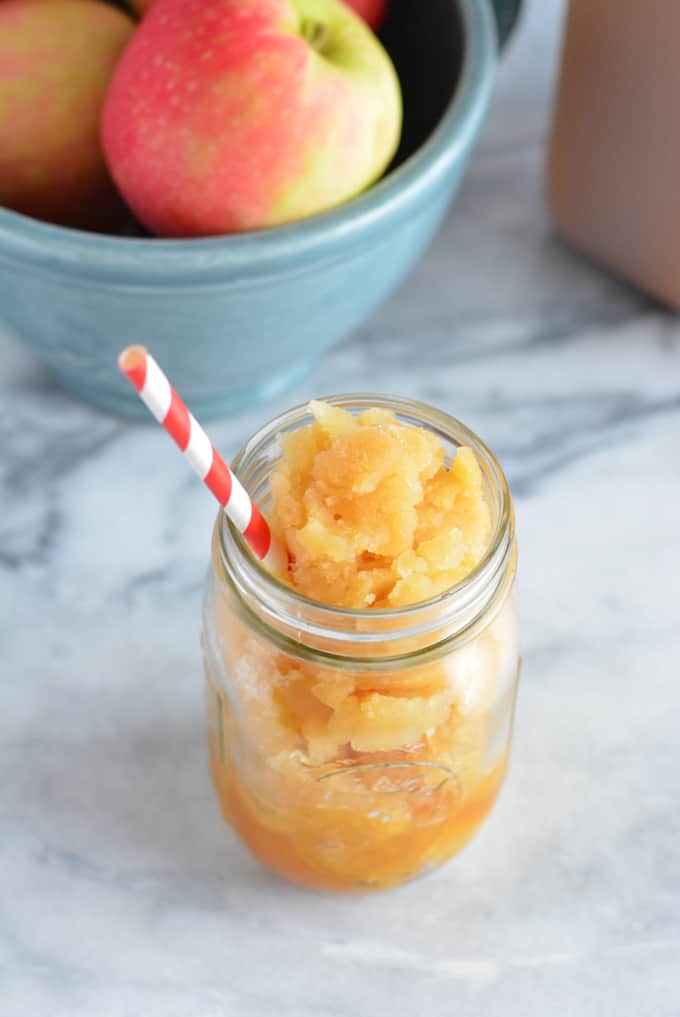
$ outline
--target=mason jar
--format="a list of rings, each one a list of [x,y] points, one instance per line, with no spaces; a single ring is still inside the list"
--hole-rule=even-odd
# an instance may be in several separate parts
[[[492,539],[479,565],[459,584],[431,600],[398,609],[343,609],[310,600],[264,569],[223,513],[217,516],[204,601],[203,630],[210,769],[222,811],[244,843],[266,865],[292,881],[320,889],[363,891],[395,886],[444,863],[470,840],[493,806],[507,771],[519,666],[517,631],[512,595],[517,558],[512,499],[500,465],[482,441],[457,420],[427,405],[404,399],[364,394],[333,397],[327,401],[357,414],[370,406],[393,410],[399,421],[433,431],[444,444],[449,465],[462,445],[472,449],[479,463],[492,524]],[[231,465],[245,487],[266,513],[270,505],[269,478],[281,455],[279,436],[312,423],[308,408],[300,405],[270,422],[247,442]]]

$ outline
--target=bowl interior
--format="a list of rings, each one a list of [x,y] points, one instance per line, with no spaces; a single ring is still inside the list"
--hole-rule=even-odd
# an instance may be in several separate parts
[[[391,0],[387,19],[380,36],[395,65],[402,87],[404,111],[404,122],[401,142],[390,171],[396,168],[418,151],[439,124],[455,92],[459,80],[463,62],[463,28],[457,4],[451,0],[427,0],[427,17],[423,17],[423,7],[412,0]]]

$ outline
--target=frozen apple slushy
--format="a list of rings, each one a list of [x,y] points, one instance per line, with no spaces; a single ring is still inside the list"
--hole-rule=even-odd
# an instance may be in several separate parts
[[[289,552],[289,569],[272,576],[257,562],[234,527],[220,514],[214,532],[212,563],[205,594],[203,639],[207,680],[210,769],[224,815],[258,859],[295,882],[322,889],[357,891],[392,887],[444,862],[469,841],[492,807],[506,772],[518,668],[516,633],[511,597],[516,560],[512,503],[503,474],[489,450],[457,421],[428,407],[406,400],[349,396],[293,410],[269,424],[244,447],[233,469],[267,514],[274,538]]]
[[[147,350],[131,346],[118,358],[121,370],[220,503],[204,600],[203,644],[207,687],[210,768],[224,816],[261,861],[295,882],[322,889],[361,891],[394,886],[446,861],[468,842],[492,807],[506,772],[518,672],[517,641],[511,599],[517,559],[512,500],[500,466],[486,446],[457,420],[421,403],[380,396],[343,396],[295,408],[270,422],[244,446],[230,469]]]

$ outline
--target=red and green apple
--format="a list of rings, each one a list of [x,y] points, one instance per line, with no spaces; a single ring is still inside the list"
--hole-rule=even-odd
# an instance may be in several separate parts
[[[367,25],[340,0],[157,0],[141,23],[117,67],[105,104],[102,134],[105,153],[116,184],[135,214],[155,234],[169,237],[210,235],[250,230],[290,222],[341,204],[382,176],[398,145],[402,116],[399,83],[389,57]]]
[[[127,214],[113,186],[101,148],[99,133],[100,113],[113,69],[135,28],[133,20],[118,9],[97,0],[1,0],[0,5],[0,205],[53,223],[88,229],[113,229]]]

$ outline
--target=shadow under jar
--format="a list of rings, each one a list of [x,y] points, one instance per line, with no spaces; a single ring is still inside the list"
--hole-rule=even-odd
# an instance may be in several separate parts
[[[445,862],[469,841],[492,807],[506,774],[519,667],[516,625],[512,596],[517,556],[512,499],[500,466],[485,445],[458,421],[421,403],[374,395],[335,397],[327,401],[356,413],[373,405],[394,411],[400,421],[432,430],[444,444],[449,464],[461,445],[472,448],[480,465],[494,533],[486,553],[474,571],[458,585],[430,601],[396,609],[345,610],[309,600],[264,571],[222,513],[216,523],[204,603],[203,642],[206,675],[210,769],[222,810],[248,848],[266,865],[296,883],[327,890],[366,891],[396,886]],[[278,436],[311,423],[306,407],[298,407],[269,423],[237,455],[233,468],[256,502],[269,508],[269,477],[281,454]],[[347,738],[347,717],[356,717]]]

